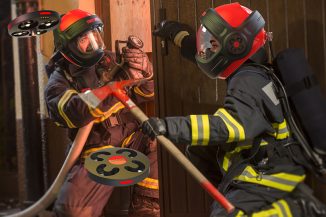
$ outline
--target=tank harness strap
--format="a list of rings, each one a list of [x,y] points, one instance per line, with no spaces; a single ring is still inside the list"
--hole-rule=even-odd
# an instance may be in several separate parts
[[[219,189],[222,194],[226,193],[227,190],[230,184],[234,178],[240,175],[242,171],[246,168],[248,162],[249,162],[256,156],[259,151],[262,138],[261,137],[257,137],[251,142],[252,144],[252,148],[248,157],[233,164],[232,164],[228,170],[227,174],[223,177],[221,182],[219,186]]]
[[[318,85],[318,83],[316,77],[313,75],[308,75],[301,80],[289,85],[285,86],[285,89],[288,96],[292,96],[306,89],[309,89],[317,85]]]

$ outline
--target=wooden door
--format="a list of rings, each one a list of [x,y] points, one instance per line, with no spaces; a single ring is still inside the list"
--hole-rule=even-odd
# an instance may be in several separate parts
[[[161,47],[161,40],[153,37],[153,58],[156,75],[156,113],[159,117],[207,113],[210,114],[222,106],[225,93],[225,82],[217,80],[212,80],[202,74],[196,66],[181,57],[179,49],[171,43],[167,45],[168,55],[165,55],[166,50]],[[265,29],[274,33],[273,48],[275,53],[289,47],[303,48],[309,61],[312,66],[325,93],[326,93],[326,43],[325,12],[326,6],[324,0],[236,0],[241,4],[254,10],[258,9],[266,21]],[[209,216],[209,207],[212,200],[173,158],[166,150],[160,150],[160,182],[161,204],[162,213],[164,217],[200,217]],[[205,9],[237,1],[225,0],[151,0],[152,26],[160,21],[160,9],[164,9],[166,13],[166,19],[179,21],[188,24],[197,30],[200,15]],[[312,178],[307,181],[314,187],[318,197],[326,202],[325,187]],[[179,148],[184,151],[185,146]]]

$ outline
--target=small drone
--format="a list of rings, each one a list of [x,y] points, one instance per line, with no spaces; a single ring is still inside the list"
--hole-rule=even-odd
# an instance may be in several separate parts
[[[60,16],[57,12],[49,10],[43,10],[41,11],[37,11],[21,15],[13,20],[8,24],[8,32],[10,36],[21,38],[41,35],[56,28],[60,22]]]

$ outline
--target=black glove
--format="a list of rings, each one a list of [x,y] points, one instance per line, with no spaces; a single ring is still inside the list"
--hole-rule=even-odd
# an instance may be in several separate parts
[[[167,131],[166,130],[166,124],[164,120],[156,117],[152,117],[142,123],[141,128],[143,133],[149,136],[150,136],[151,139],[153,139],[157,136],[160,135],[165,135]]]
[[[158,36],[164,39],[173,41],[175,37],[179,32],[184,31],[191,33],[195,32],[193,31],[191,27],[186,24],[180,23],[176,21],[169,21],[165,20],[156,25],[154,32],[153,30],[153,35]]]

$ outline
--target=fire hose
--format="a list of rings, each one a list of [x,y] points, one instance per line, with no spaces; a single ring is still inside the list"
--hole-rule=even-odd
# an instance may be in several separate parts
[[[21,212],[10,215],[7,217],[31,217],[36,215],[43,210],[45,210],[56,198],[64,181],[66,176],[79,157],[93,126],[94,122],[92,121],[85,126],[79,129],[71,148],[62,167],[53,183],[44,195],[34,204]],[[123,89],[129,86],[139,85],[148,79],[139,79],[137,80],[127,80],[110,82],[102,87],[98,88],[94,90],[79,94],[80,97],[91,107],[95,108],[105,99],[110,95],[113,95],[123,103],[138,120],[142,123],[149,119],[142,111],[129,97]],[[220,203],[226,210],[229,213],[233,211],[234,207],[215,187],[184,155],[172,142],[162,135],[158,135],[157,139],[172,156],[199,182],[202,188],[211,195],[213,199]],[[111,72],[110,76],[113,78],[117,72],[121,69],[124,63],[120,52],[119,43],[126,43],[128,48],[139,48],[143,47],[143,43],[137,36],[129,36],[127,41],[123,41],[117,40],[115,46],[117,59],[116,60],[117,66]]]
[[[149,119],[144,113],[129,97],[124,91],[124,87],[138,85],[147,80],[145,79],[138,79],[136,80],[125,80],[118,82],[111,82],[104,86],[88,92],[79,96],[90,106],[95,108],[107,97],[111,94],[121,101],[130,111],[141,123]],[[234,210],[234,206],[218,191],[215,187],[185,156],[169,139],[162,135],[159,135],[156,137],[160,144],[163,145],[166,150],[170,152],[170,153],[199,183],[204,190],[211,195],[213,199],[220,203],[225,210],[230,213]]]
[[[79,156],[85,144],[93,125],[93,121],[85,126],[79,129],[71,148],[62,167],[53,183],[44,195],[34,204],[21,212],[10,215],[7,217],[32,217],[36,215],[41,211],[46,209],[56,198],[64,181],[67,174],[72,167],[75,163]]]
[[[11,217],[30,217],[34,216],[41,211],[46,209],[55,199],[62,185],[67,174],[78,158],[81,152],[94,123],[90,122],[89,124],[79,129],[70,151],[57,177],[49,189],[42,198],[30,207],[18,213],[8,216]],[[149,119],[142,111],[129,97],[123,89],[129,86],[139,85],[147,79],[140,79],[138,80],[127,80],[111,82],[104,86],[78,95],[89,105],[95,108],[106,98],[111,94],[121,101],[141,123]],[[210,194],[212,198],[221,204],[226,210],[229,213],[233,211],[234,207],[215,187],[185,156],[174,144],[163,135],[158,135],[157,139],[172,155],[199,183],[204,190]]]

